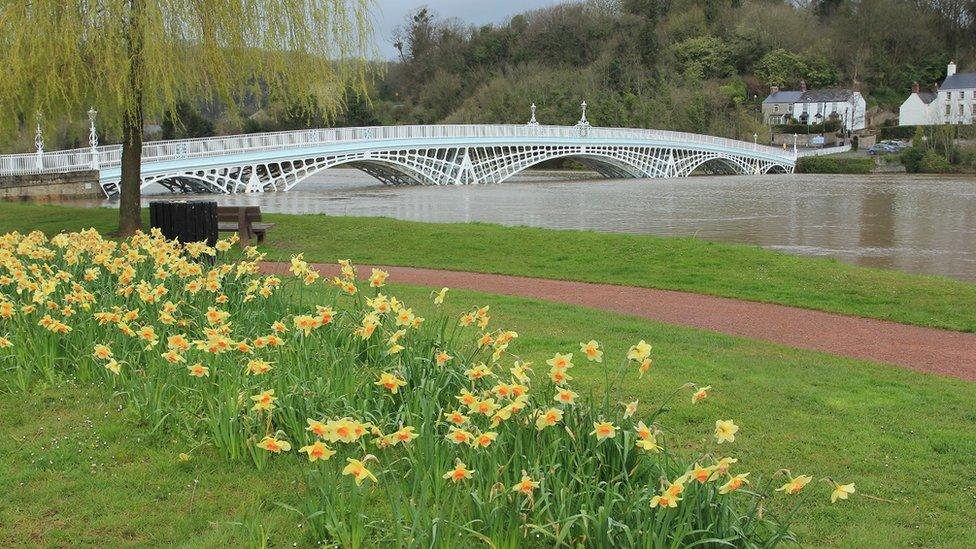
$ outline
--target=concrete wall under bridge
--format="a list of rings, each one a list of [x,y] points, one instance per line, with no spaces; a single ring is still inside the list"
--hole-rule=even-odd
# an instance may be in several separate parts
[[[95,170],[62,173],[48,173],[0,176],[0,199],[32,199],[55,198],[105,198],[99,183],[99,173]]]

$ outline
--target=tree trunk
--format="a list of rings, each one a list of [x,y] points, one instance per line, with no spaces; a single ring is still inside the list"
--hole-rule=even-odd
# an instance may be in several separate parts
[[[143,106],[141,69],[143,49],[143,25],[144,7],[143,0],[129,0],[127,47],[130,57],[129,76],[130,92],[133,96],[133,106],[124,113],[122,126],[123,136],[121,167],[119,218],[119,231],[121,236],[131,236],[141,228],[141,165],[143,130]]]
[[[137,113],[125,116],[123,120],[123,137],[121,167],[121,173],[119,213],[119,231],[121,236],[132,236],[141,226],[141,174],[142,130],[141,109],[137,109]]]

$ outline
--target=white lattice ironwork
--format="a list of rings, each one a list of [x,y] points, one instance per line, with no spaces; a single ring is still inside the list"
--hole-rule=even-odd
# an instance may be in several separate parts
[[[581,104],[581,123],[574,126],[514,125],[445,125],[323,129],[146,143],[143,148],[142,185],[158,184],[179,192],[215,192],[222,193],[287,191],[316,172],[341,164],[361,169],[387,184],[429,184],[436,185],[498,183],[537,163],[558,158],[573,158],[607,177],[684,177],[696,172],[752,174],[792,171],[797,156],[791,151],[736,140],[686,133],[640,129],[591,127],[585,121],[585,107]],[[92,115],[92,140],[90,148],[25,155],[0,155],[0,175],[97,169],[106,195],[118,193],[122,150],[119,145],[97,146]]]

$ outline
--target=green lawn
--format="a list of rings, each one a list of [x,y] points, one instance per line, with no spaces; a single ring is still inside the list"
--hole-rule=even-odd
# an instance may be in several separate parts
[[[579,352],[578,342],[594,338],[605,345],[607,360],[614,360],[639,338],[654,343],[655,366],[642,382],[616,398],[655,405],[676,386],[689,381],[713,385],[716,393],[702,404],[691,406],[688,392],[682,393],[662,422],[669,434],[691,445],[710,434],[715,418],[733,418],[743,429],[730,451],[740,458],[741,470],[764,476],[783,466],[799,473],[857,482],[858,495],[845,504],[829,505],[825,484],[810,485],[815,493],[794,524],[803,545],[858,547],[926,546],[976,547],[972,515],[976,499],[976,410],[976,384],[684,328],[570,306],[453,290],[446,306],[455,312],[490,303],[494,323],[520,332],[513,350],[540,365],[556,351]],[[176,456],[194,445],[176,433],[154,434],[148,426],[133,424],[107,389],[71,384],[26,395],[3,395],[0,408],[0,485],[8,487],[0,503],[0,546],[74,545],[137,546],[170,544],[217,547],[255,544],[266,534],[278,548],[304,542],[298,518],[275,504],[293,504],[301,488],[302,464],[297,454],[278,460],[262,474],[247,465],[225,462],[206,448],[195,448],[192,462],[180,465]],[[577,386],[599,391],[604,378],[601,367],[577,361]],[[394,286],[390,290],[412,305],[427,303],[429,289]]]
[[[664,288],[782,304],[962,331],[976,331],[976,285],[939,277],[919,276],[893,271],[855,267],[832,260],[792,256],[752,246],[720,244],[689,238],[673,238],[507,227],[485,224],[429,224],[378,218],[270,215],[266,216],[279,225],[270,233],[267,250],[271,258],[284,259],[303,251],[306,259],[329,262],[341,257],[357,262],[464,270]],[[116,228],[116,212],[106,209],[83,210],[18,203],[0,203],[0,231],[39,229],[48,232],[93,226],[106,233]]]

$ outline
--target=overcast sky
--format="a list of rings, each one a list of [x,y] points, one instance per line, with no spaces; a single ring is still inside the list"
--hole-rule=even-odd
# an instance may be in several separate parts
[[[505,21],[514,14],[560,3],[567,0],[430,0],[426,1],[412,0],[376,0],[374,14],[376,24],[375,37],[380,54],[386,58],[395,58],[396,52],[392,45],[393,30],[404,22],[406,15],[425,5],[441,18],[450,18],[455,17],[467,23],[478,25],[488,23],[499,23]]]

